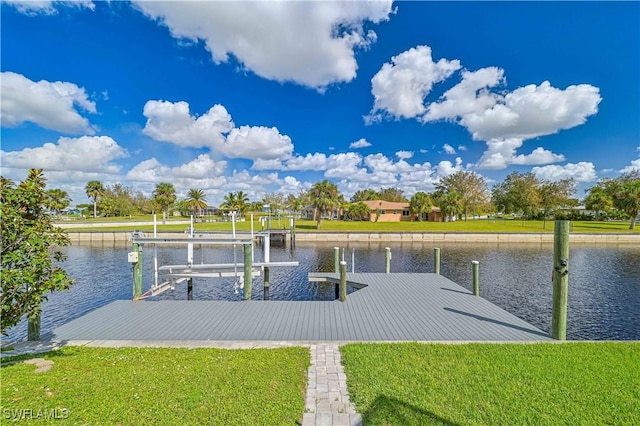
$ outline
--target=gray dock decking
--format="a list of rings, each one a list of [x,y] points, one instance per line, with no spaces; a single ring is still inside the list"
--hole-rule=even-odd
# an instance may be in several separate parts
[[[346,303],[335,301],[189,301],[185,300],[143,301],[118,300],[56,328],[48,338],[57,341],[126,340],[259,341],[545,341],[553,340],[544,332],[482,298],[473,296],[469,291],[441,275],[404,273],[383,274],[379,273],[348,273],[348,281],[366,286],[350,294]],[[311,279],[337,279],[337,273],[310,273]]]

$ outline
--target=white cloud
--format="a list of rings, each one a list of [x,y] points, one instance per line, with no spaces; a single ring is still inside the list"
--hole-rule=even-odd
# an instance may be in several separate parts
[[[289,136],[281,135],[276,127],[269,128],[257,126],[253,127],[247,126],[243,126],[231,130],[223,147],[223,152],[227,157],[232,158],[262,159],[266,160],[290,157],[294,148]]]
[[[412,166],[403,159],[406,158],[411,158],[396,154],[400,160],[396,162],[382,154],[378,153],[379,154],[368,155],[364,160],[364,164],[370,169],[373,174],[385,173],[398,174],[396,173],[408,172],[412,170]]]
[[[540,136],[552,134],[583,124],[589,116],[598,112],[598,105],[601,100],[598,88],[587,84],[570,86],[563,90],[552,87],[549,82],[545,80],[540,86],[530,85],[519,88],[508,94],[499,103],[481,112],[470,113],[462,117],[460,124],[467,128],[475,140],[505,139],[510,138],[529,139]]]
[[[459,157],[457,157],[454,164],[449,161],[442,161],[435,167],[437,176],[440,177],[445,177],[452,174],[457,172],[463,170],[462,163],[462,159]]]
[[[313,154],[308,154],[304,157],[300,156],[297,156],[288,160],[287,159],[287,163],[286,170],[312,170],[317,171],[326,170],[327,166],[327,156],[323,153],[315,153]]]
[[[425,154],[423,153],[428,153],[428,150],[423,148],[422,147],[419,151],[419,152]]]
[[[464,145],[459,145],[458,148],[459,151],[467,151],[467,147]]]
[[[267,160],[259,158],[255,160],[251,168],[254,170],[294,170],[301,171],[308,170],[321,171],[326,170],[328,160],[326,154],[322,153],[317,153],[311,154],[309,153],[304,156],[297,156],[282,160],[280,159],[273,159]]]
[[[287,176],[282,179],[282,184],[279,191],[286,194],[290,193],[293,194],[298,194],[304,187],[303,183],[299,181],[295,177]]]
[[[350,144],[349,148],[351,149],[355,149],[369,147],[371,146],[371,142],[370,144],[365,138],[362,138]]]
[[[526,165],[537,165],[546,164],[563,161],[565,160],[565,156],[561,154],[556,154],[541,147],[537,148],[527,155],[521,154],[516,156],[516,150],[523,145],[523,139],[511,138],[509,139],[495,139],[487,141],[487,149],[483,154],[477,164],[477,167],[481,169],[503,169],[507,167],[511,164]]]
[[[550,165],[542,167],[533,167],[532,171],[538,179],[553,181],[558,181],[564,179],[572,178],[579,182],[594,182],[597,178],[595,168],[593,163],[589,162],[580,162],[578,163],[569,163],[563,166],[557,165]]]
[[[563,156],[538,148],[528,155],[515,155],[515,151],[526,140],[556,133],[585,123],[588,117],[597,113],[601,97],[598,88],[588,84],[571,85],[564,89],[554,88],[547,80],[538,85],[532,84],[507,92],[491,91],[506,83],[503,69],[496,67],[488,67],[473,71],[462,70],[460,83],[447,90],[438,101],[425,105],[424,100],[434,84],[445,80],[460,67],[459,61],[438,61],[444,65],[439,69],[431,59],[431,49],[425,46],[419,46],[392,58],[392,63],[385,64],[372,80],[372,92],[375,98],[372,112],[364,119],[367,124],[382,120],[386,115],[398,118],[415,118],[423,123],[444,120],[458,124],[466,128],[475,140],[485,141],[488,147],[477,165],[482,168],[501,169],[511,164],[543,164],[565,160]],[[454,154],[454,147],[447,145],[445,152]]]
[[[444,144],[443,146],[444,152],[451,155],[455,155],[456,153],[456,152],[455,148],[448,144]]]
[[[223,105],[215,105],[199,118],[191,115],[188,103],[183,101],[174,103],[167,101],[150,100],[145,104],[143,113],[147,120],[143,133],[158,141],[169,142],[184,147],[193,147],[197,148],[206,147],[212,150],[221,150],[225,140],[223,134],[231,131],[234,126],[231,117]]]
[[[462,81],[458,84],[444,93],[440,102],[436,102],[429,104],[427,111],[422,120],[425,121],[431,121],[443,119],[454,120],[458,117],[463,117],[469,114],[476,113],[481,113],[495,105],[499,95],[489,92],[488,89],[499,85],[505,83],[504,71],[496,67],[486,67],[473,72],[465,71],[462,72]]]
[[[534,84],[519,88],[505,95],[491,92],[490,89],[505,83],[504,70],[494,67],[489,67],[472,72],[466,71],[462,72],[462,82],[445,92],[440,101],[429,104],[422,121],[432,121],[442,119],[453,121],[467,128],[475,140],[507,139],[514,138],[525,140],[540,136],[551,134],[583,124],[589,116],[598,112],[597,106],[601,100],[598,88],[587,84],[573,85],[563,90],[553,87],[547,80],[538,86]]]
[[[215,162],[208,154],[201,154],[195,159],[177,167],[170,167],[162,164],[155,158],[143,161],[132,168],[126,175],[127,179],[134,181],[151,182],[155,183],[168,181],[172,182],[178,180],[188,180],[209,179],[221,176],[226,166],[226,161],[221,161]]]
[[[89,100],[85,90],[72,83],[59,81],[51,82],[43,80],[35,82],[20,74],[12,72],[2,72],[1,79],[0,120],[3,127],[15,127],[25,122],[31,122],[45,128],[65,133],[81,133],[94,134],[95,132],[88,120],[79,114],[76,108],[92,113],[96,113],[96,106],[94,102]]]
[[[478,162],[478,168],[483,169],[503,169],[507,167],[515,156],[516,149],[521,147],[524,142],[520,139],[513,138],[511,139],[496,139],[487,141],[487,149],[483,154]]]
[[[400,159],[409,159],[413,157],[414,153],[412,151],[408,151],[402,150],[395,153],[395,155]]]
[[[635,171],[640,171],[640,156],[639,158],[631,161],[630,165],[627,166],[620,170],[618,171],[621,173],[629,173]],[[637,150],[640,154],[640,146],[638,146]]]
[[[351,177],[357,180],[357,176],[364,172],[358,167],[363,161],[361,154],[349,152],[345,153],[333,154],[328,157],[326,169],[324,176],[328,178],[344,178]]]
[[[231,116],[223,105],[215,105],[200,117],[192,116],[188,103],[183,101],[174,103],[167,101],[158,101],[152,100],[145,104],[143,113],[147,119],[143,133],[159,141],[169,142],[184,147],[205,148],[229,158],[241,158],[270,160],[290,157],[294,148],[290,138],[279,133],[278,129],[259,126],[243,126],[235,128]]]
[[[441,59],[437,62],[433,62],[431,48],[427,46],[418,46],[391,58],[391,63],[385,63],[372,79],[372,93],[374,97],[374,106],[369,116],[365,117],[365,121],[369,123],[381,120],[386,115],[396,118],[413,118],[425,113],[424,99],[431,90],[434,84],[445,80],[454,72],[460,68],[460,61]]]
[[[640,171],[640,158],[634,160],[632,160],[629,166],[627,166],[620,170],[620,173],[630,173],[634,171]]]
[[[365,49],[376,40],[375,32],[364,28],[365,22],[377,23],[387,20],[392,12],[392,1],[357,2],[158,2],[135,1],[134,3],[144,14],[168,27],[173,37],[195,41],[203,40],[215,63],[230,62],[232,57],[245,68],[264,78],[279,81],[290,81],[307,86],[321,89],[332,83],[350,81],[356,76],[357,64],[355,57],[355,49]]]
[[[121,167],[111,161],[128,156],[126,150],[120,146],[111,138],[107,136],[84,136],[77,138],[60,137],[57,143],[46,143],[42,147],[26,148],[20,151],[2,152],[2,168],[15,168],[20,169],[41,168],[46,171],[104,173],[119,173]]]
[[[527,155],[521,154],[516,156],[511,159],[511,164],[522,165],[540,165],[547,164],[564,161],[566,156],[560,154],[556,154],[552,152],[541,147],[538,147],[531,152],[531,153]]]
[[[95,10],[95,4],[89,0],[68,0],[62,1],[40,0],[3,0],[3,2],[13,6],[21,13],[28,15],[45,14],[52,15],[57,13],[57,8],[63,6],[70,7],[87,8],[91,10]]]

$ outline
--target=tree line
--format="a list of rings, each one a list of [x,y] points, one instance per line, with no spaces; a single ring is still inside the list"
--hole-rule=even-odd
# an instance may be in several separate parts
[[[223,212],[235,212],[241,216],[250,211],[259,213],[267,204],[272,213],[288,212],[299,215],[305,208],[313,208],[319,228],[323,217],[330,218],[336,217],[354,220],[368,220],[372,210],[362,201],[377,200],[393,202],[408,202],[412,213],[419,221],[436,206],[444,217],[463,219],[480,214],[509,214],[520,215],[524,219],[545,220],[550,217],[588,220],[631,219],[632,230],[640,207],[640,171],[634,171],[615,178],[604,178],[588,189],[582,201],[575,197],[576,183],[572,178],[555,181],[541,180],[532,173],[513,172],[490,189],[485,178],[481,175],[472,171],[460,171],[440,179],[432,192],[420,191],[408,198],[401,189],[392,187],[358,190],[348,199],[340,192],[335,184],[327,180],[315,183],[310,190],[292,194],[269,193],[260,200],[251,201],[244,191],[229,192],[218,207]],[[85,192],[93,204],[77,206],[93,209],[93,216],[123,216],[156,212],[162,212],[163,222],[171,211],[198,216],[200,212],[209,207],[204,190],[195,188],[189,189],[185,198],[178,200],[173,184],[165,182],[157,184],[150,197],[120,184],[105,186],[96,180],[86,183]],[[58,189],[51,189],[46,192],[45,206],[57,213],[68,207],[70,201],[66,192]],[[576,213],[574,208],[582,203],[592,214]]]

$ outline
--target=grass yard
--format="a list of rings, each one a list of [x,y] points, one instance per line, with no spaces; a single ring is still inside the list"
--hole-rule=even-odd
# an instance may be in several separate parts
[[[553,232],[554,221],[525,221],[514,219],[482,220],[459,221],[446,223],[440,222],[382,222],[323,220],[319,232],[465,232],[491,233],[514,232],[518,233],[539,232]],[[572,221],[571,226],[573,232],[599,233],[603,232],[616,233],[640,233],[640,224],[633,230],[629,230],[629,222]],[[153,231],[152,221],[148,226],[140,226],[106,225],[98,227],[74,228],[68,231],[131,231],[137,229],[147,232]],[[233,225],[229,222],[208,222],[195,224],[195,229],[201,231],[231,231]],[[318,232],[315,221],[309,220],[296,220],[296,232]],[[158,219],[158,231],[175,231],[184,232],[188,225],[168,223],[164,225]],[[275,220],[272,221],[272,228],[280,229],[289,227],[289,219]],[[251,221],[236,223],[236,230],[241,231],[249,231],[251,227]],[[262,229],[259,221],[254,221],[254,230],[258,231]]]
[[[628,342],[606,343],[526,344],[475,344],[453,345],[408,343],[404,344],[348,344],[341,348],[350,396],[366,425],[639,425],[640,419],[640,344]]]
[[[39,409],[63,417],[66,408],[69,416],[64,422],[73,424],[166,425],[206,424],[211,425],[292,425],[301,420],[304,409],[306,374],[309,363],[309,350],[301,347],[291,348],[242,350],[163,348],[102,348],[67,347],[41,355],[18,357],[2,360],[1,407],[5,421],[30,409],[35,417]],[[36,366],[18,362],[7,365],[8,361],[41,357],[54,362],[50,371],[35,374]],[[60,424],[60,420],[52,419],[49,422]],[[37,424],[47,424],[41,419]]]

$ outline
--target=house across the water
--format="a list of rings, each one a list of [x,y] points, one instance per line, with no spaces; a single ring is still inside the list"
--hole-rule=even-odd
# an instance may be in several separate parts
[[[417,221],[421,219],[416,214],[412,214],[408,202],[390,202],[382,200],[363,201],[370,209],[369,222],[389,222],[412,221]],[[438,207],[431,207],[431,211],[422,215],[421,221],[431,221],[440,222],[444,221],[444,217]],[[311,220],[315,219],[315,210],[312,206],[308,206],[302,211],[301,218]],[[329,215],[324,215],[322,219],[329,219],[336,220],[341,218],[342,214],[335,210]]]
[[[375,222],[388,222],[411,221],[415,221],[421,219],[416,215],[411,213],[408,202],[391,202],[380,200],[362,201],[370,208],[370,221]],[[439,222],[443,221],[443,217],[438,207],[432,207],[430,212],[422,214],[422,221],[434,221]]]

